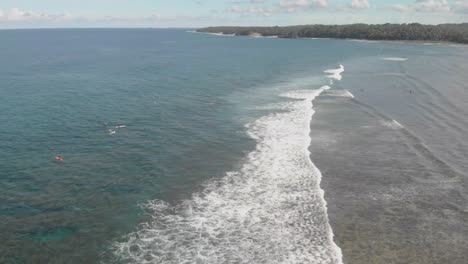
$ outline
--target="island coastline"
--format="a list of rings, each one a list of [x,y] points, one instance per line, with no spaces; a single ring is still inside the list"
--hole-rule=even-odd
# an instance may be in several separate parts
[[[218,35],[241,36],[276,38],[301,39],[305,38],[322,39],[342,39],[360,41],[395,41],[433,43],[447,43],[468,44],[468,23],[456,24],[425,25],[416,23],[410,24],[383,24],[375,25],[361,24],[339,25],[306,25],[277,27],[237,27],[233,26],[200,28],[195,32],[204,33],[209,33]]]

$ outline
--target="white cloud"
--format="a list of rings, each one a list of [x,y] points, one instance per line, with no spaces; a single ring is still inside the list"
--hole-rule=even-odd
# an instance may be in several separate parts
[[[365,9],[370,8],[370,2],[369,4],[368,0],[352,0],[350,7],[354,9]]]
[[[390,22],[401,23],[417,21],[423,23],[457,23],[465,21],[468,13],[468,0],[417,0],[403,1],[407,4],[387,5],[383,4],[378,6],[369,0],[346,0],[340,4],[333,4],[333,1],[324,0],[232,0],[230,6],[223,11],[232,14],[228,15],[219,9],[219,13],[206,15],[172,14],[149,13],[137,15],[106,16],[81,14],[56,14],[44,13],[17,8],[7,9],[0,9],[0,27],[6,28],[23,27],[128,27],[144,27],[187,26],[194,27],[216,25],[230,25],[234,24],[245,25],[282,25],[306,23],[350,23],[357,22],[378,23]],[[380,7],[383,13],[373,14],[366,12],[353,12],[375,7]],[[336,18],[330,19],[330,15],[337,11],[346,13],[348,19]],[[330,12],[314,11],[320,8],[329,8]],[[400,12],[398,15],[386,12],[385,10]],[[435,15],[434,11],[440,13]]]
[[[435,12],[448,11],[451,9],[447,0],[417,0],[413,7],[416,11],[427,12]]]
[[[386,9],[394,11],[403,12],[405,12],[410,11],[410,7],[406,5],[400,4],[396,4],[394,5],[393,5],[387,8]]]
[[[238,5],[234,5],[224,10],[232,13],[247,14],[252,14],[267,15],[285,13],[289,13],[306,10],[314,8],[323,8],[328,6],[328,0],[283,0],[270,7],[246,7]],[[253,1],[261,1],[259,0],[250,0]]]
[[[468,0],[464,0],[466,1],[457,1],[453,4],[453,8],[452,8],[455,12],[464,13],[468,13]]]
[[[303,9],[310,8],[323,8],[328,6],[328,0],[311,0],[313,1],[305,0],[281,0],[278,5],[280,10],[280,11],[293,12]]]
[[[328,0],[314,0],[313,3],[314,6],[317,7],[323,7],[323,8],[328,6]]]
[[[4,18],[5,18],[8,20],[24,20],[31,19],[33,18],[33,14],[27,11],[24,11],[18,8],[13,8],[5,12]]]
[[[181,21],[188,24],[193,23],[203,23],[214,18],[210,16],[171,15],[165,15],[158,13],[152,13],[148,15],[138,16],[81,16],[64,13],[65,14],[50,14],[28,11],[17,8],[13,8],[8,10],[4,10],[0,9],[0,27],[11,28],[20,28],[24,27],[28,28],[41,27],[67,27],[71,25],[74,27],[86,27],[86,25],[102,27],[109,26],[125,27],[158,26],[167,25]]]
[[[279,2],[279,6],[287,10],[292,11],[293,11],[298,8],[303,8],[309,6],[309,4],[308,0],[283,0]]]
[[[271,10],[265,8],[247,7],[241,7],[237,5],[233,6],[232,6],[226,9],[226,11],[234,13],[247,14],[254,14],[269,15],[271,12]]]
[[[390,6],[385,8],[393,11],[404,12],[410,12],[431,13],[440,13],[459,12],[463,13],[464,11],[468,13],[468,0],[458,1],[452,4],[446,0],[416,0],[413,4],[405,5],[399,4]]]
[[[64,14],[59,14],[55,15],[42,13],[38,13],[17,8],[11,8],[11,9],[4,11],[0,10],[0,20],[7,21],[15,21],[19,22],[24,21],[40,21],[57,20],[68,19],[70,15]]]

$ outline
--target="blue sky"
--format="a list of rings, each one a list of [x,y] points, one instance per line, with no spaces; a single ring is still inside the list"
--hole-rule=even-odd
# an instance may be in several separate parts
[[[386,23],[404,23],[417,22],[430,24],[468,22],[468,0],[335,0],[0,0],[0,28],[72,27],[200,27],[214,25],[282,25],[311,24]]]

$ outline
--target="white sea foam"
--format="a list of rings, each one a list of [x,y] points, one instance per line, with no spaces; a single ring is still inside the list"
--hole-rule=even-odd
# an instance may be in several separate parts
[[[405,127],[397,121],[396,120],[392,120],[390,121],[382,121],[382,125],[393,129],[400,129]]]
[[[276,103],[268,104],[260,106],[255,107],[254,109],[261,110],[281,110],[288,109],[292,104],[293,106],[295,102],[284,102],[280,103]]]
[[[386,57],[384,58],[383,59],[383,60],[390,61],[401,61],[399,62],[403,61],[407,61],[408,59],[409,58],[395,57]]]
[[[364,43],[378,43],[381,41],[373,40],[357,39],[350,39],[350,41]]]
[[[309,37],[305,37],[300,39],[316,40],[329,40],[332,38],[321,38]]]
[[[452,47],[463,48],[468,48],[468,45],[464,44],[451,44],[448,46]]]
[[[341,80],[342,79],[342,75],[341,75],[344,71],[344,66],[342,65],[340,65],[340,68],[336,69],[330,69],[323,71],[326,73],[331,74],[327,76],[329,77],[328,78],[337,80]]]
[[[261,38],[264,36],[262,34],[254,32],[255,33],[251,33],[247,36],[254,38]]]
[[[354,96],[350,91],[345,89],[346,90],[331,90],[327,91],[325,95],[335,97],[352,98],[354,98]]]
[[[219,36],[227,36],[225,37],[235,36],[235,34],[226,34],[222,32],[218,32],[220,33],[207,33],[207,34]]]
[[[330,86],[325,86],[319,89],[290,92],[282,95],[289,99],[288,103],[275,105],[285,111],[264,116],[247,125],[249,135],[257,141],[256,150],[249,154],[243,166],[239,171],[228,173],[221,179],[207,184],[202,192],[193,195],[191,199],[177,206],[172,206],[160,201],[152,201],[147,205],[152,211],[152,221],[144,225],[136,232],[129,235],[126,242],[114,244],[118,258],[126,263],[296,263],[342,264],[341,249],[333,242],[333,234],[328,220],[326,204],[323,191],[320,187],[321,173],[311,161],[308,149],[310,142],[310,121],[314,113],[311,102]]]
[[[191,30],[189,31],[185,31],[188,33],[193,33],[206,34],[218,36],[235,36],[235,34],[225,34],[222,32],[213,33],[209,32],[200,32]]]

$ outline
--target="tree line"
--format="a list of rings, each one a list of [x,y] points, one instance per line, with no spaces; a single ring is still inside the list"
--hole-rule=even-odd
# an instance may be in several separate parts
[[[397,40],[420,41],[444,41],[468,44],[468,23],[458,24],[425,25],[417,23],[409,24],[382,24],[378,25],[362,24],[338,25],[307,25],[279,27],[209,27],[196,30],[200,32],[214,33],[233,34],[241,36],[246,36],[256,34],[260,34],[263,36],[277,36],[281,38],[328,38],[351,39],[382,40]]]

